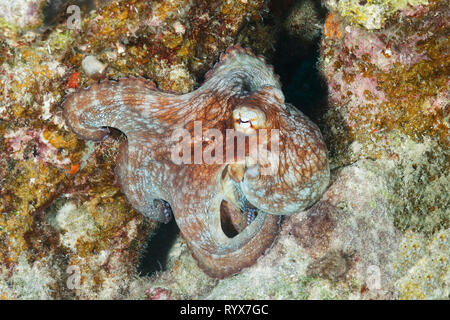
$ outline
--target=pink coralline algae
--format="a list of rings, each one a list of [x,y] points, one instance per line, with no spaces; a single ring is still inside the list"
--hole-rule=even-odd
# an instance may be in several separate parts
[[[128,140],[122,144],[116,171],[123,191],[134,208],[151,219],[166,221],[169,203],[183,237],[201,268],[210,276],[221,278],[229,276],[253,264],[271,246],[279,227],[280,215],[289,215],[298,212],[314,203],[324,191],[329,181],[327,151],[318,127],[296,109],[285,103],[278,79],[264,61],[238,45],[228,49],[214,69],[207,73],[205,82],[198,90],[182,95],[170,94],[158,90],[153,82],[140,78],[126,78],[117,82],[109,81],[93,85],[67,97],[63,105],[65,117],[69,126],[84,139],[97,140],[104,138],[108,131],[106,127],[116,128],[126,134]],[[232,159],[210,163],[174,163],[172,155],[176,142],[172,138],[176,130],[185,129],[194,139],[188,142],[188,152],[200,146],[203,155],[214,146],[213,142],[219,139],[217,134],[205,140],[206,131],[214,128],[225,138],[227,130],[234,129],[236,136],[251,137],[260,129],[279,131],[279,154],[272,141],[267,145],[268,159],[280,156],[278,166],[272,174],[262,174],[269,164],[246,148],[243,156],[234,155]],[[195,121],[201,122],[203,139],[200,144],[196,142]],[[224,221],[228,221],[228,229],[235,229],[233,235],[225,233]],[[230,144],[234,147],[234,141],[224,140],[224,154]],[[258,148],[263,144],[258,139]],[[214,148],[216,155],[221,151]]]
[[[4,137],[6,140],[6,145],[9,146],[9,152],[12,157],[17,160],[26,160],[30,155],[37,160],[41,160],[47,163],[49,163],[59,168],[63,169],[72,163],[68,157],[63,157],[55,146],[54,146],[44,137],[44,130],[33,129],[20,129],[16,131],[7,132]],[[29,145],[32,145],[32,150],[29,150]],[[27,151],[28,149],[30,154]]]
[[[382,153],[386,134],[404,135],[418,142],[427,137],[436,138],[441,146],[448,146],[448,124],[445,119],[448,115],[448,37],[446,31],[449,25],[449,9],[445,1],[432,1],[429,6],[415,6],[399,12],[380,30],[369,30],[356,23],[350,23],[337,12],[330,13],[325,23],[324,32],[321,47],[321,68],[328,85],[330,107],[327,116],[327,127],[336,127],[342,125],[348,132],[340,131],[342,135],[331,134],[337,142],[326,141],[336,147],[333,151],[346,150],[345,144],[356,141],[365,148],[362,152],[371,150],[369,156],[380,157]]]

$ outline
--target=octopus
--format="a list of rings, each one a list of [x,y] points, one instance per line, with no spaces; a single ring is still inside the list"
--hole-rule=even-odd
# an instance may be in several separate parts
[[[326,146],[318,127],[295,107],[285,102],[279,78],[261,56],[256,56],[248,49],[236,45],[227,49],[216,64],[205,76],[205,80],[199,88],[186,94],[163,92],[151,81],[143,78],[123,78],[118,81],[109,80],[98,83],[68,95],[62,104],[64,117],[68,126],[83,139],[101,141],[115,128],[125,134],[127,139],[121,144],[115,170],[116,176],[122,191],[135,209],[149,218],[165,222],[173,216],[180,230],[180,234],[201,269],[211,277],[220,278],[228,277],[252,265],[269,250],[277,236],[282,216],[295,214],[312,205],[326,189],[330,177]]]

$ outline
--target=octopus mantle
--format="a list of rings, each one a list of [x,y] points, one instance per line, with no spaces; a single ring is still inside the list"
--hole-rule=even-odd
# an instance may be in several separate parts
[[[108,133],[108,127],[117,128],[127,136],[127,141],[122,144],[116,168],[116,173],[123,192],[135,209],[152,219],[165,221],[171,209],[184,239],[201,268],[210,276],[221,278],[229,276],[253,264],[272,244],[279,228],[280,216],[294,214],[313,204],[323,193],[329,182],[329,172],[326,147],[318,127],[299,111],[285,102],[278,78],[261,57],[256,57],[248,50],[237,45],[228,49],[213,69],[207,73],[205,83],[195,91],[181,95],[163,92],[157,89],[153,82],[138,77],[103,82],[69,95],[63,103],[64,115],[68,125],[82,138],[90,140],[102,140]],[[235,148],[233,143],[240,137],[258,137],[257,148],[264,144],[268,157],[262,158],[254,157],[252,146],[245,145],[244,151],[224,160],[226,151]],[[264,128],[271,138],[273,131],[277,133],[278,141],[276,148],[272,139],[263,140],[258,134]],[[195,153],[200,150],[200,154],[210,154],[215,161],[197,161]],[[277,165],[269,174],[263,174],[264,169],[274,164],[274,158]],[[189,133],[189,137],[174,139],[176,132]],[[223,139],[229,130],[234,128],[235,137]],[[174,154],[181,157],[188,161],[174,161]]]

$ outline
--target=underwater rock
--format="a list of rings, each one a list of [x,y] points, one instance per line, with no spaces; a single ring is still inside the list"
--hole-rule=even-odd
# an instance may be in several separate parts
[[[347,163],[362,157],[396,157],[396,153],[390,145],[399,139],[408,138],[420,143],[427,137],[433,138],[443,148],[448,146],[448,80],[446,71],[448,67],[448,38],[446,32],[450,23],[449,17],[450,11],[445,1],[433,1],[427,6],[416,6],[398,11],[387,26],[378,30],[368,30],[355,23],[348,23],[336,12],[330,13],[325,23],[324,35],[321,46],[321,70],[327,82],[329,103],[328,112],[324,118],[325,135],[329,136],[328,143],[332,154],[336,156],[336,162],[346,161],[340,156],[345,153],[348,159]]]
[[[321,36],[322,25],[320,19],[320,5],[317,1],[309,0],[301,0],[303,1],[298,1],[296,5],[292,8],[285,22],[285,27],[289,34],[294,37],[301,41],[312,41]]]
[[[323,0],[323,2],[330,11],[335,12],[352,24],[358,24],[369,30],[374,30],[382,28],[388,19],[400,11],[407,12],[411,10],[411,7],[416,8],[412,10],[421,10],[425,4],[426,6],[433,1],[426,0],[381,0],[377,1],[353,0]]]
[[[97,78],[101,76],[104,72],[106,67],[106,65],[101,62],[93,56],[90,55],[85,57],[82,61],[82,68],[87,75],[88,76],[92,78]]]
[[[374,201],[372,207],[387,215],[392,226],[378,239],[401,239],[405,243],[411,233],[424,238],[425,243],[438,234],[446,234],[450,225],[448,209],[450,186],[450,176],[448,80],[448,41],[449,11],[447,1],[396,1],[362,2],[350,1],[324,1],[331,11],[326,20],[321,46],[320,67],[328,86],[328,101],[327,112],[322,118],[322,129],[330,151],[332,168],[346,168],[359,159],[371,159],[371,171],[378,172],[375,177],[365,177],[378,185],[380,178],[384,188],[382,196],[383,202]],[[404,259],[414,265],[414,247],[409,247],[411,252],[407,253],[404,247],[391,248],[395,255],[373,263],[377,266],[383,266],[381,283],[397,283],[387,290],[392,292],[391,297],[404,298],[445,298],[445,283],[448,271],[442,271],[442,258],[427,269],[419,264],[406,269]],[[442,255],[442,247],[434,246],[429,254],[435,258]],[[333,226],[343,222],[336,218],[318,220]],[[378,229],[375,225],[367,229],[368,233]],[[309,239],[307,245],[322,244]],[[378,240],[374,238],[365,243],[375,244]],[[399,263],[405,267],[401,273],[397,267]],[[364,289],[364,297],[371,290]],[[331,239],[326,244],[333,246]],[[357,204],[358,197],[351,202]]]
[[[155,210],[155,201],[163,201],[172,211],[183,238],[191,249],[200,267],[210,276],[220,278],[227,277],[251,265],[270,248],[278,229],[279,215],[291,215],[309,206],[319,198],[329,183],[327,151],[317,126],[299,111],[285,103],[278,78],[262,57],[257,57],[249,50],[237,45],[227,48],[218,63],[206,75],[204,84],[196,90],[184,95],[176,95],[158,90],[153,82],[142,78],[124,78],[117,82],[105,81],[70,95],[63,102],[64,116],[70,129],[86,140],[103,140],[108,133],[105,127],[118,129],[127,135],[127,142],[122,144],[115,171],[122,190],[133,207],[145,216],[158,221],[167,220],[167,215]],[[231,237],[224,232],[223,216],[234,222],[246,218],[243,227],[237,228],[236,237]],[[250,139],[250,143],[235,143],[235,136],[241,139]],[[200,146],[195,139],[204,139]],[[266,145],[270,145],[265,156]],[[233,134],[230,140],[230,129]]]
[[[339,11],[330,13],[326,21],[321,51],[321,69],[327,81],[329,104],[323,119],[323,130],[331,155],[331,167],[343,166],[362,158],[383,159],[392,159],[396,165],[390,172],[389,185],[392,201],[396,203],[394,211],[396,227],[403,231],[409,228],[429,234],[450,227],[448,215],[445,211],[448,202],[449,178],[450,174],[448,81],[447,72],[449,62],[447,49],[449,40],[445,31],[448,27],[450,11],[445,1],[432,1],[426,6],[410,6],[397,11],[386,26],[377,30],[367,30],[354,21],[349,23],[339,15]]]

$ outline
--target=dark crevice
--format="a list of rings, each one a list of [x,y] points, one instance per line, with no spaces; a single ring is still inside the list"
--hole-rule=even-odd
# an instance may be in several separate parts
[[[166,224],[161,224],[156,234],[150,239],[144,252],[143,252],[141,260],[138,267],[138,272],[143,276],[151,276],[157,272],[163,271],[167,270],[168,265],[168,255],[170,250],[174,244],[179,234],[179,229],[174,219]]]

